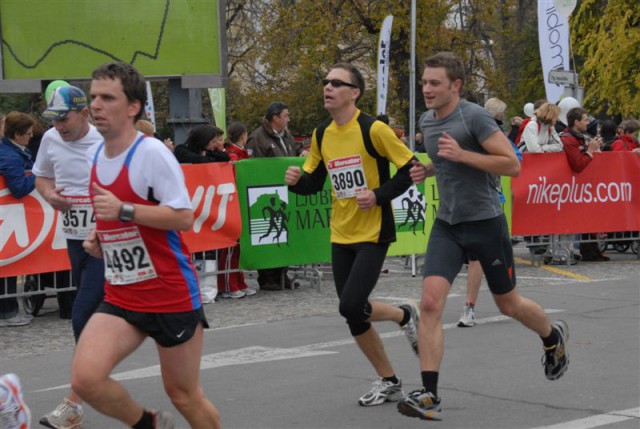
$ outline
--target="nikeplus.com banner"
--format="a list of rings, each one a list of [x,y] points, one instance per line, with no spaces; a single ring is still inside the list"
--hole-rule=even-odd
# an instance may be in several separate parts
[[[640,231],[640,157],[636,153],[624,152],[596,153],[592,162],[580,173],[572,173],[564,153],[534,154],[525,154],[520,175],[512,180],[512,186],[514,198],[512,231],[514,235],[532,235],[632,231]]]

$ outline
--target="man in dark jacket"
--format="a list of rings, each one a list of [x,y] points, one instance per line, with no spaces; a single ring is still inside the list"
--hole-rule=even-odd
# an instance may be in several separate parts
[[[35,176],[25,174],[25,170],[30,170],[33,166],[32,158],[27,146],[33,134],[33,128],[36,122],[30,115],[20,112],[11,112],[6,116],[5,133],[0,142],[0,173],[4,178],[7,186],[14,197],[20,199],[30,194],[35,188]],[[17,277],[0,278],[0,327],[19,326],[30,323],[31,317],[20,313],[17,297],[1,298],[4,294],[15,294],[17,290]]]
[[[301,150],[297,148],[294,138],[287,128],[290,119],[288,106],[281,102],[275,101],[268,105],[265,117],[261,120],[261,125],[254,130],[250,135],[247,142],[246,148],[253,157],[258,158],[281,157],[293,157],[301,155]],[[278,290],[282,289],[282,281],[284,281],[284,286],[288,288],[292,287],[290,279],[286,275],[287,267],[275,267],[277,268],[264,269],[258,270],[258,282],[261,290]]]
[[[254,130],[249,137],[247,144],[247,148],[255,158],[270,157],[275,157],[298,156],[301,152],[297,147],[294,138],[287,128],[290,120],[288,106],[281,102],[271,102],[267,109],[265,117],[261,120],[261,125]]]

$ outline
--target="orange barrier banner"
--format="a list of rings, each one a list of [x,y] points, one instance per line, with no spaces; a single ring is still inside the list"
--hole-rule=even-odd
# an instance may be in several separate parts
[[[605,152],[595,154],[593,161],[581,172],[577,174],[571,170],[564,153],[525,154],[522,164],[522,173],[516,178],[512,179],[512,188],[514,197],[512,230],[514,235],[535,235],[633,231],[640,231],[640,156],[634,153],[624,152]]]
[[[7,187],[4,177],[0,176],[0,277],[31,274],[70,269],[66,251],[66,241],[61,231],[61,218],[36,190],[20,200],[13,197]],[[182,234],[190,252],[196,252],[233,246],[237,242],[242,228],[233,165],[225,163],[212,163],[214,164],[182,165],[187,186],[194,210],[194,224],[192,230]]]
[[[183,165],[186,183],[194,211],[194,223],[191,231],[184,233],[183,236],[190,252],[194,253],[206,250],[219,249],[235,246],[241,234],[242,224],[233,164],[227,163],[210,163],[204,164]]]

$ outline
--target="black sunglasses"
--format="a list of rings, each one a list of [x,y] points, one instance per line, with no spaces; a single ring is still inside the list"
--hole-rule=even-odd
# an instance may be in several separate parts
[[[346,86],[357,89],[358,87],[357,85],[350,83],[337,79],[323,79],[322,82],[323,86],[325,86],[330,83],[332,87],[337,88],[344,86]]]

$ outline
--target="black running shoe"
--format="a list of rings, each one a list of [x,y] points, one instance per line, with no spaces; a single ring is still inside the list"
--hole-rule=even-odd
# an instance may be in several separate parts
[[[544,351],[544,355],[542,357],[542,361],[547,379],[552,380],[556,380],[563,376],[568,367],[569,361],[569,357],[565,347],[569,337],[568,327],[565,321],[559,320],[552,324],[552,326],[558,333],[559,339],[556,345],[549,347],[543,347]]]
[[[432,392],[426,392],[424,388],[422,388],[411,392],[408,396],[399,402],[397,408],[400,413],[406,416],[419,418],[425,420],[437,420],[441,412],[441,399],[435,397]]]

